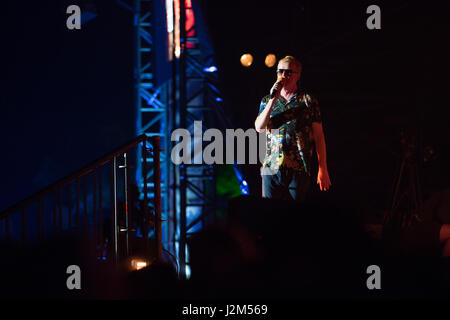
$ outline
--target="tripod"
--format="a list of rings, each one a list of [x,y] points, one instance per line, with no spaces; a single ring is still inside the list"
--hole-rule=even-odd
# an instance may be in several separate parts
[[[400,166],[397,174],[394,179],[393,188],[393,195],[390,207],[385,213],[383,221],[383,225],[394,230],[400,230],[410,226],[413,221],[420,221],[420,213],[422,202],[422,190],[419,177],[419,158],[420,154],[416,137],[412,135],[408,135],[403,129],[400,133],[402,149],[401,160]]]

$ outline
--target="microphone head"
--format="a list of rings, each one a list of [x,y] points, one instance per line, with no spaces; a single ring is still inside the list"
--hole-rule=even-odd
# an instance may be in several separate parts
[[[277,82],[280,82],[284,79],[282,77],[278,77],[277,80]]]

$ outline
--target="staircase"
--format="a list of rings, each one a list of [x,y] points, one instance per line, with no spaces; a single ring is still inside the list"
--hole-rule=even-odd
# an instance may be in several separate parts
[[[88,240],[82,244],[86,249],[95,251],[96,259],[108,263],[115,264],[135,256],[144,257],[147,262],[162,261],[161,214],[161,205],[160,136],[148,137],[144,134],[137,137],[85,166],[15,204],[0,213],[0,239],[13,246],[29,247],[53,241],[65,236],[81,237]],[[129,173],[135,168],[130,164],[142,161],[143,190],[139,190],[138,184],[129,178],[137,176]],[[154,188],[154,197],[150,200],[148,196],[147,183],[150,179]],[[149,154],[154,158],[149,166],[146,160]],[[136,159],[136,154],[140,154],[143,159]],[[138,196],[143,193],[143,200]],[[149,177],[148,172],[154,173]]]

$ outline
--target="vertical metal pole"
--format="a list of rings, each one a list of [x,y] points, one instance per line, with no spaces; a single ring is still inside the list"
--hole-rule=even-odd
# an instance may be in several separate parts
[[[126,183],[127,186],[126,191],[127,191],[126,208],[128,217],[127,218],[127,229],[129,233],[130,228],[132,228],[133,218],[132,219],[133,209],[133,204],[136,199],[134,199],[132,194],[130,192],[130,183]],[[127,160],[125,171],[126,171],[126,181],[128,181],[128,177],[130,177],[130,170],[129,160]]]
[[[125,237],[126,247],[125,249],[126,253],[127,258],[129,254],[129,222],[128,209],[129,205],[128,200],[128,182],[127,171],[128,167],[127,160],[127,153],[125,152],[123,156],[124,158],[124,196],[125,216]]]
[[[172,127],[180,128],[177,95],[178,90],[177,79],[177,72],[178,60],[175,54],[175,45],[176,41],[174,32],[172,43],[173,50],[172,51],[172,68],[171,97],[171,115]],[[171,162],[172,174],[172,202],[171,200],[172,208],[172,235],[171,239],[173,252],[176,252],[177,235],[178,217],[177,218],[178,212],[177,200],[179,196],[179,183],[178,179],[179,167],[172,163]],[[173,11],[174,31],[175,29],[176,17],[175,6]],[[165,139],[168,141],[170,139]]]
[[[114,161],[111,161],[110,174],[110,206],[111,210],[110,215],[109,231],[108,244],[108,250],[110,250],[112,259],[115,263],[114,255],[115,257],[114,250],[114,207]]]
[[[144,189],[144,206],[143,210],[144,216],[144,238],[146,249],[147,251],[149,248],[149,240],[148,236],[149,228],[149,217],[148,198],[147,177],[146,155],[147,151],[146,150],[146,144],[147,140],[145,139],[143,140],[142,151],[142,165]]]
[[[180,75],[180,91],[179,95],[180,99],[180,128],[186,128],[186,110],[187,112],[186,97],[186,65],[187,67],[186,58],[187,53],[186,46],[186,12],[185,1],[181,0],[180,3],[180,44],[181,48],[180,57],[180,65],[179,69]],[[186,165],[180,165],[180,228],[179,251],[180,266],[181,276],[185,278],[186,262],[186,191],[187,187],[186,182]]]
[[[162,262],[162,243],[161,210],[161,179],[160,156],[160,136],[153,136],[153,143],[154,177],[154,186],[155,190],[154,194],[155,216],[156,227],[155,231],[156,243],[156,252],[157,262]]]
[[[164,230],[165,234],[164,241],[169,251],[174,252],[171,244],[172,234],[172,213],[170,209],[172,189],[171,187],[173,183],[172,177],[171,166],[172,164],[170,160],[171,141],[168,137],[172,136],[171,135],[172,122],[170,117],[172,104],[170,102],[170,88],[167,84],[165,92],[165,100],[167,103],[165,113],[165,135],[163,140],[164,144],[163,148],[165,149],[165,173],[164,178],[166,187],[164,192],[165,196],[165,200],[163,203],[163,212],[165,212],[167,222]]]
[[[114,204],[113,213],[114,211],[113,220],[113,225],[114,235],[113,233],[114,241],[114,260],[116,264],[118,261],[118,224],[117,217],[118,219],[117,200],[117,158],[118,157],[114,156],[113,161],[113,186],[114,190],[113,191],[114,197],[113,202],[114,200]]]

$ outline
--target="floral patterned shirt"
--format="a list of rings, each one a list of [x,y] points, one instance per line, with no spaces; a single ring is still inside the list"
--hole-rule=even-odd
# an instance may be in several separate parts
[[[312,122],[322,122],[320,110],[317,100],[304,92],[299,90],[288,102],[281,96],[275,101],[271,111],[270,118],[266,132],[266,154],[262,168],[269,168],[275,171],[280,168],[291,168],[299,171],[303,171],[309,175],[311,174],[311,164],[314,146],[314,142],[312,126]],[[270,99],[269,94],[262,99],[259,110],[259,114],[262,112]]]

